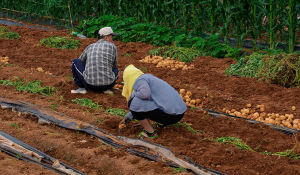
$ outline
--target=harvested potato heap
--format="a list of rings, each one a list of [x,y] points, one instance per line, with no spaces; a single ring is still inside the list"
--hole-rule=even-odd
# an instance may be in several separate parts
[[[10,57],[0,57],[0,63],[3,63],[8,64],[9,58]]]
[[[192,97],[192,93],[189,91],[185,92],[187,91],[184,89],[180,89],[179,93],[181,97],[186,103],[187,106],[193,107],[197,107],[202,106],[201,101],[200,99],[193,99]]]
[[[299,130],[300,128],[300,119],[294,119],[293,120],[294,116],[293,114],[289,114],[281,115],[277,113],[266,113],[265,110],[265,106],[263,105],[257,105],[256,107],[252,107],[252,105],[247,103],[246,108],[244,108],[239,111],[235,110],[236,109],[229,110],[225,108],[224,107],[223,112],[232,115],[242,117],[250,119],[268,123],[286,127],[295,129]],[[292,109],[295,110],[295,108],[293,105]]]
[[[170,70],[175,70],[179,69],[184,70],[189,70],[194,69],[194,65],[192,64],[189,66],[187,66],[185,62],[178,61],[173,59],[169,57],[167,57],[167,59],[162,58],[164,57],[158,56],[152,56],[152,58],[149,56],[147,56],[143,59],[138,61],[145,63],[152,63],[158,65],[155,67],[164,67],[172,69]]]

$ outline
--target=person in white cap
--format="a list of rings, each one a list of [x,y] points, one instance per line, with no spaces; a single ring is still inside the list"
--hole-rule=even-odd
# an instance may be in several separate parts
[[[73,60],[71,66],[71,70],[73,74],[73,78],[75,85],[79,87],[77,90],[71,90],[71,93],[87,93],[86,88],[95,91],[103,91],[106,93],[113,93],[109,90],[115,85],[116,80],[118,79],[118,75],[119,71],[117,67],[118,61],[118,54],[117,47],[112,43],[113,39],[113,36],[118,36],[118,33],[114,33],[111,27],[104,27],[99,30],[98,35],[98,41],[88,46],[80,56],[79,58]]]

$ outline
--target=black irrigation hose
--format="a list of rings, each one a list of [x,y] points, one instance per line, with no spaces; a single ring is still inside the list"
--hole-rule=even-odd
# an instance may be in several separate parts
[[[52,167],[52,164],[57,160],[50,156],[23,142],[15,138],[0,130],[0,135],[1,135],[7,139],[39,155],[40,156],[42,156],[45,163],[39,161],[21,152],[19,152],[9,147],[2,145],[0,145],[0,150],[6,153],[11,156],[15,157],[21,160],[26,160],[26,161],[41,165],[43,167],[47,169],[52,170],[58,173],[68,175],[68,174],[64,172],[59,170]],[[59,163],[68,169],[70,169],[79,174],[85,175],[85,174],[59,161]]]
[[[182,155],[180,156],[183,156],[185,160],[186,160],[190,163],[202,169],[204,169],[210,172],[212,172],[219,175],[226,175],[228,174],[221,173],[215,170],[210,169],[202,166],[196,163],[186,156]]]
[[[104,131],[103,130],[92,125],[84,126],[86,128],[79,129],[78,130],[79,126],[75,121],[74,123],[73,119],[67,116],[71,121],[71,122],[66,123],[65,120],[60,120],[56,119],[56,118],[50,114],[54,114],[54,112],[49,114],[49,110],[43,112],[44,109],[41,108],[41,112],[38,106],[25,102],[20,101],[16,102],[6,99],[0,97],[0,105],[5,108],[11,108],[18,111],[22,113],[25,113],[33,115],[50,123],[65,128],[73,130],[80,131],[90,134],[99,139],[105,143],[114,147],[120,148],[124,147],[126,151],[130,152],[132,154],[140,156],[151,160],[158,161],[160,157],[159,154],[154,154],[147,152],[151,149],[146,150],[146,149],[142,152],[138,150],[132,149],[131,147],[127,147],[114,142],[114,140],[110,138],[97,134],[96,131],[100,131],[108,135],[113,137],[117,140],[121,140],[115,136]],[[173,167],[179,167],[178,165],[171,162],[163,162],[166,164]],[[165,147],[157,144],[152,143],[148,141],[143,141],[157,146],[167,149],[171,151],[171,149]],[[207,173],[212,173],[218,175],[223,175],[223,174],[217,171],[213,170],[213,171],[214,172],[210,171]],[[31,150],[37,150],[29,146],[24,147]],[[6,138],[12,138],[12,137],[6,134],[2,134],[8,137]],[[197,174],[197,173],[192,170],[187,168],[187,170],[191,171]],[[66,165],[64,165],[66,164],[60,163],[66,167],[70,167]],[[54,158],[49,157],[49,160],[52,160]],[[22,143],[24,142],[18,141],[15,142]],[[60,114],[60,116],[64,116],[66,115]],[[196,166],[200,167],[200,165]],[[210,169],[205,169],[208,170]]]
[[[222,117],[222,115],[225,116],[223,115],[233,118],[237,118],[241,119],[246,120],[252,124],[257,123],[262,123],[269,126],[274,129],[279,131],[285,134],[290,135],[297,134],[295,133],[300,132],[300,130],[298,130],[281,126],[276,125],[259,121],[250,119],[237,116],[232,115],[225,113],[220,112],[207,109],[198,107],[195,108],[198,110],[204,110],[208,112],[209,114],[210,115],[214,117]]]

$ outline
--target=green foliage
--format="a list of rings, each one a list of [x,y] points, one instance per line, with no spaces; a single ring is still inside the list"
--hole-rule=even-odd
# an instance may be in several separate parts
[[[91,99],[88,99],[84,98],[80,99],[76,98],[77,99],[72,99],[72,103],[73,102],[77,104],[82,106],[86,106],[92,109],[101,109],[103,108],[99,105],[97,104],[99,103],[93,103]]]
[[[292,150],[287,149],[285,152],[280,152],[272,153],[267,151],[261,152],[261,154],[272,155],[282,156],[287,157],[294,159],[300,159],[300,155],[296,153]]]
[[[2,0],[0,3],[3,11],[11,18],[17,18],[20,20],[34,20],[43,18],[47,18],[49,23],[71,27],[73,28],[71,21],[76,22],[84,19],[87,21],[97,19],[106,15],[114,15],[126,20],[130,18],[138,22],[140,26],[149,27],[150,30],[143,34],[129,35],[128,39],[131,40],[140,38],[145,35],[144,40],[147,40],[147,33],[150,36],[161,31],[155,38],[159,41],[154,40],[152,41],[155,46],[165,40],[169,40],[169,26],[172,30],[172,33],[176,33],[176,41],[184,36],[176,30],[186,30],[185,34],[193,32],[192,36],[198,36],[206,32],[213,34],[217,32],[225,38],[225,43],[228,44],[229,38],[235,38],[238,46],[242,46],[242,40],[251,34],[255,44],[259,37],[263,37],[263,34],[268,34],[263,38],[270,38],[271,49],[278,40],[285,41],[289,44],[289,51],[292,52],[294,44],[297,44],[300,36],[295,34],[299,32],[300,19],[296,17],[300,12],[300,4],[299,0],[271,0],[273,1],[257,0],[253,1],[247,0],[207,0],[203,1],[177,0],[167,1],[163,0],[131,1],[133,0],[101,1],[71,0],[67,1],[57,0],[32,0],[28,1],[20,0]],[[87,32],[92,34],[101,27],[106,26],[110,26],[111,20],[103,21],[102,25],[95,25]],[[122,25],[129,28],[130,24],[125,21],[119,20],[119,27]],[[154,31],[150,23],[162,26]],[[268,21],[261,20],[265,17],[269,18]]]
[[[71,37],[62,37],[58,36],[56,37],[52,37],[43,39],[40,41],[40,45],[45,45],[46,47],[50,47],[62,49],[77,49],[80,44],[79,42],[81,41],[77,40],[76,40]]]
[[[173,169],[173,173],[176,174],[177,173],[186,172],[186,169],[181,166],[177,168],[171,168]]]
[[[253,151],[250,147],[242,142],[238,137],[236,138],[237,137],[233,137],[227,136],[229,137],[223,137],[215,139],[211,139],[214,141],[218,141],[216,142],[227,144],[227,143],[236,145],[239,149],[246,150],[251,150]]]
[[[19,38],[19,34],[15,32],[11,32],[10,30],[3,26],[0,26],[0,39],[17,39]]]
[[[237,74],[240,76],[252,77],[256,77],[260,80],[269,81],[272,83],[282,85],[286,87],[292,87],[300,85],[300,75],[299,71],[300,63],[299,57],[300,57],[297,53],[290,54],[282,53],[274,55],[263,55],[256,53],[252,54],[252,55],[241,58],[236,64],[232,64],[230,67],[225,70],[225,74],[231,75],[233,74]]]
[[[55,88],[50,86],[42,87],[41,82],[42,81],[37,81],[35,80],[26,84],[25,83],[25,79],[22,81],[18,79],[20,78],[16,77],[15,76],[13,81],[9,80],[0,80],[0,84],[9,86],[13,86],[16,87],[15,91],[25,91],[31,93],[42,94],[46,96],[50,96],[56,91]]]
[[[300,159],[300,155],[296,153],[292,150],[288,150],[290,149],[286,150],[285,152],[278,152],[271,154],[274,155],[278,155],[288,157],[294,159]]]
[[[21,155],[18,151],[17,156],[18,160],[19,159],[23,157]]]
[[[171,28],[154,23],[138,23],[135,18],[127,18],[119,17],[111,15],[105,15],[97,19],[87,20],[81,21],[78,31],[89,37],[96,38],[98,30],[103,27],[107,26],[111,26],[115,32],[121,34],[116,38],[123,42],[143,42],[151,44],[155,46],[166,46],[161,49],[151,52],[158,54],[159,53],[165,56],[165,57],[172,56],[181,60],[185,62],[189,62],[194,60],[198,56],[205,55],[209,55],[213,57],[222,58],[226,56],[229,57],[235,57],[239,56],[239,48],[234,48],[226,44],[220,43],[219,39],[219,35],[208,36],[204,38],[198,37],[191,37],[195,33],[188,31],[171,29]],[[173,43],[175,43],[175,46],[167,46]]]
[[[16,124],[12,123],[9,124],[11,125],[9,126],[18,128],[20,127]]]
[[[122,56],[125,57],[130,57],[134,54],[124,53],[123,53]]]
[[[198,131],[198,133],[202,133],[203,132],[199,130],[195,130],[189,125],[185,122],[181,123],[182,122],[177,122],[177,123],[170,125],[170,126],[174,127],[179,128],[183,126],[186,127],[187,130],[191,132],[193,133],[191,134],[196,134]]]
[[[55,92],[55,88],[50,86],[42,87],[41,82],[42,81],[38,81],[34,80],[36,81],[29,82],[25,85],[22,85],[16,86],[16,90],[19,91],[26,91],[30,93],[42,94],[46,96],[50,96]]]
[[[180,47],[172,46],[166,46],[162,47],[158,47],[160,48],[150,50],[149,53],[150,55],[161,56],[165,58],[169,57],[183,62],[191,62],[196,58],[202,55],[203,55],[201,51],[197,49]]]
[[[147,72],[148,70],[148,68],[146,67],[140,67],[139,69],[143,72]]]
[[[109,113],[115,115],[117,115],[122,117],[127,116],[125,115],[129,112],[124,109],[116,108],[106,107],[108,108],[104,111]]]

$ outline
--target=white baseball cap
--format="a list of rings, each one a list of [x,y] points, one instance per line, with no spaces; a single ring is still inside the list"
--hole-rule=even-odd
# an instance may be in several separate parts
[[[119,34],[118,33],[114,33],[111,27],[103,27],[105,28],[101,28],[98,33],[99,33],[100,36],[105,36],[109,35],[118,36]]]

